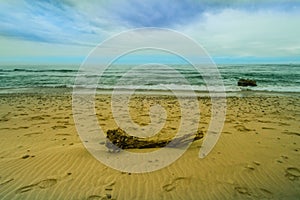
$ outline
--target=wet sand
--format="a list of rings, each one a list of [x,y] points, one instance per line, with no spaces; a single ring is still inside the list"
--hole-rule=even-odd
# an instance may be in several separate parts
[[[121,172],[107,167],[94,158],[84,147],[77,133],[72,112],[72,98],[71,94],[53,93],[49,94],[42,93],[38,94],[0,94],[0,199],[134,199],[300,199],[300,96],[285,95],[234,97],[227,98],[227,111],[225,124],[220,138],[217,144],[210,154],[205,159],[199,159],[198,155],[202,140],[194,142],[181,158],[167,167],[154,172],[138,174]],[[173,97],[163,96],[152,96],[138,95],[131,100],[130,107],[130,113],[133,120],[142,126],[149,124],[151,120],[147,114],[151,105],[159,102],[167,111],[168,116],[167,122],[159,134],[159,137],[169,136],[176,133],[180,119],[180,109],[177,101]],[[98,95],[96,99],[96,108],[98,121],[104,131],[117,128],[110,109],[110,97],[106,95]],[[209,98],[199,97],[201,116],[199,130],[206,132],[210,118],[211,103]]]

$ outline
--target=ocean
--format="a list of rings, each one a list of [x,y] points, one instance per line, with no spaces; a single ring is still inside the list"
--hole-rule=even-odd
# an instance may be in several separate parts
[[[115,87],[123,89],[138,89],[148,91],[163,91],[169,88],[180,90],[185,90],[189,84],[195,91],[202,92],[207,92],[207,88],[202,76],[192,67],[184,65],[173,65],[170,67],[176,70],[158,68],[154,65],[148,65],[144,67],[133,71],[123,78],[121,77],[133,67],[132,65],[118,65],[108,68],[102,75],[97,84],[95,84],[95,77],[98,81],[97,71],[90,72],[79,70],[79,66],[73,65],[0,65],[0,93],[13,93],[11,92],[21,93],[28,90],[33,92],[37,89],[44,88],[71,88],[75,87],[92,88],[96,88],[99,90],[111,90]],[[300,64],[266,64],[232,65],[229,64],[217,66],[223,82],[226,92],[254,91],[269,92],[296,93],[300,92]],[[251,79],[257,82],[258,87],[241,87],[237,86],[237,81],[241,78]],[[75,84],[75,77],[80,77],[84,84]],[[185,77],[184,82],[180,76]]]

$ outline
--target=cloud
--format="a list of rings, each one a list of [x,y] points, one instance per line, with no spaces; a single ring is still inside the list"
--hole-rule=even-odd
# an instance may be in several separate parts
[[[128,26],[135,27],[169,27],[175,24],[185,23],[201,13],[205,9],[200,4],[196,3],[191,3],[186,0],[178,1],[167,0],[163,1],[159,0],[145,1],[133,0],[131,1],[121,1],[119,6],[112,8],[112,11],[117,19],[122,23]]]
[[[199,21],[203,15],[208,12],[217,14],[227,9],[233,9],[242,10],[255,13],[260,10],[269,10],[269,9],[281,11],[296,12],[300,9],[300,1],[272,0],[203,0],[199,1],[195,0],[147,0],[143,1],[137,0],[118,1],[118,6],[109,7],[110,11],[120,22],[128,27],[166,27],[171,28],[175,26],[188,24],[191,20],[193,21],[196,17]]]
[[[7,37],[12,37],[17,39],[41,42],[83,45],[95,45],[95,43],[100,41],[109,33],[107,32],[116,25],[106,17],[106,20],[103,19],[106,13],[102,10],[98,12],[96,16],[91,16],[88,10],[81,10],[77,9],[78,5],[68,1],[50,1],[52,0],[44,1],[31,1],[27,0],[22,2],[6,3],[1,2],[0,6],[3,11],[0,15],[1,20],[0,25],[0,35]]]
[[[205,20],[196,20],[188,25],[179,27],[176,27],[201,43],[212,55],[217,55],[262,56],[266,56],[270,55],[274,56],[283,55],[298,56],[300,53],[299,49],[300,41],[297,35],[300,35],[300,29],[299,24],[300,14],[280,12],[278,11],[268,10],[261,11],[254,13],[250,13],[246,11],[230,9],[226,9],[217,14],[205,13]]]
[[[32,50],[39,43],[53,44],[54,46],[64,45],[80,46],[84,48],[94,46],[105,39],[119,32],[133,28],[148,27],[157,27],[170,28],[187,34],[199,42],[213,55],[247,56],[258,55],[299,55],[299,40],[300,30],[299,26],[300,16],[300,1],[294,0],[163,0],[117,0],[113,1],[99,0],[82,1],[72,0],[46,0],[40,1],[22,0],[11,0],[9,1],[0,1],[0,38],[2,42],[17,44],[24,44],[24,50],[30,45],[21,41],[31,42]],[[53,46],[52,50],[63,54],[65,52],[59,51]],[[2,46],[0,52],[5,52],[6,47]],[[43,53],[47,56],[48,45]]]

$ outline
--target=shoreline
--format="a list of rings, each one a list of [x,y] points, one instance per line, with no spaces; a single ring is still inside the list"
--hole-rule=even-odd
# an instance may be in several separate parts
[[[300,92],[287,92],[265,91],[246,90],[236,91],[214,92],[210,93],[207,91],[191,91],[195,93],[191,95],[191,92],[186,90],[175,90],[181,96],[192,96],[203,97],[218,96],[220,93],[222,97],[243,97],[266,96],[295,96],[300,97]],[[72,94],[75,90],[72,88],[19,88],[17,89],[0,89],[0,96],[13,95],[20,95],[24,94],[28,95],[43,94],[68,94],[66,95]],[[159,96],[174,96],[174,93],[172,91],[162,90],[139,90],[123,89],[119,89],[117,94],[128,94],[134,92],[134,94],[152,96],[150,95]],[[90,94],[94,93],[97,95],[111,95],[114,90],[108,89],[96,89],[96,93],[94,89],[78,88],[77,87],[76,91],[80,91],[84,94]]]

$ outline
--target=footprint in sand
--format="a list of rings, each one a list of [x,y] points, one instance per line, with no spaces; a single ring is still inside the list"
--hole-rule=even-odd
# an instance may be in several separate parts
[[[87,200],[98,200],[102,199],[102,197],[98,195],[92,195],[88,197]]]
[[[57,129],[62,129],[67,128],[67,126],[61,125],[54,125],[56,126],[52,126],[52,129],[56,130]]]
[[[24,136],[28,136],[29,137],[33,135],[40,135],[44,133],[40,132],[34,132],[32,133],[24,134]]]
[[[251,188],[251,189],[246,187],[236,186],[234,189],[238,194],[246,196],[257,199],[272,199],[273,195],[273,193],[266,189],[262,188]]]
[[[25,186],[18,189],[16,191],[17,194],[22,193],[24,193],[30,191],[36,187],[36,185],[34,184],[26,186]]]
[[[174,179],[170,182],[172,183],[167,184],[162,187],[164,191],[168,192],[172,191],[176,189],[176,187],[185,186],[189,184],[190,180],[189,178],[185,177],[178,177]]]
[[[300,136],[300,133],[296,132],[285,131],[281,133],[288,135]]]
[[[275,128],[271,127],[262,127],[262,129],[271,130],[275,130]]]
[[[234,128],[241,132],[245,132],[252,131],[252,130],[243,125],[238,125],[234,126]]]
[[[52,117],[52,119],[63,119],[63,117]]]
[[[6,180],[2,182],[0,182],[0,186],[6,185],[7,184],[14,180],[13,178]],[[0,176],[0,178],[1,178],[1,177]]]
[[[109,200],[109,199],[113,200],[111,195],[110,194],[106,194],[106,195],[102,197],[103,196],[96,195],[92,195],[87,198],[87,200],[101,200],[99,199],[104,200]]]
[[[24,186],[16,190],[16,192],[17,194],[22,193],[28,192],[34,189],[45,189],[51,187],[57,183],[57,179],[46,179],[41,181],[40,181],[36,183],[26,186]]]
[[[112,199],[112,197],[111,193],[113,189],[113,187],[116,183],[117,182],[113,181],[112,182],[107,184],[104,189],[105,189],[105,194],[106,192],[105,197],[101,198],[104,199]]]
[[[300,170],[298,168],[294,167],[289,167],[285,170],[286,174],[285,176],[289,179],[289,180],[294,181],[299,179],[300,175]]]
[[[5,122],[9,120],[10,119],[5,118],[1,118],[0,121],[1,122]]]
[[[57,183],[57,179],[45,179],[47,180],[43,180],[37,183],[37,186],[42,189],[48,188],[56,184]]]
[[[30,127],[25,126],[21,126],[16,128],[10,128],[13,130],[28,129]]]
[[[274,123],[271,121],[261,120],[257,120],[258,122],[265,123]]]
[[[29,119],[33,120],[44,120],[45,118],[41,116],[34,116]]]
[[[55,135],[59,136],[70,136],[72,134],[62,133],[60,133]]]
[[[249,192],[248,188],[244,187],[235,187],[235,189],[234,187],[235,191],[239,193],[239,194],[246,195],[250,196],[250,190]]]
[[[116,182],[114,181],[110,183],[105,186],[105,191],[112,191],[113,190],[113,186],[114,186]]]

